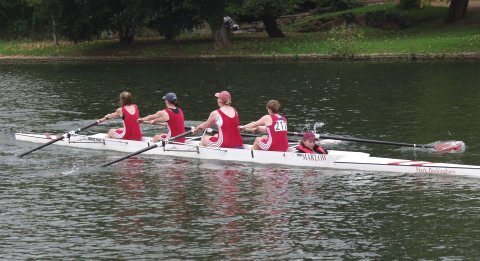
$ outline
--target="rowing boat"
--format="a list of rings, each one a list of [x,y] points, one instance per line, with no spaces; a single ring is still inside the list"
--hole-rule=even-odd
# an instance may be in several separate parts
[[[333,150],[329,150],[329,155],[296,153],[292,147],[286,152],[275,152],[251,150],[251,145],[245,144],[243,149],[215,148],[200,146],[198,141],[189,140],[185,143],[172,142],[163,144],[153,149],[143,153],[147,154],[214,160],[231,161],[265,164],[276,164],[292,166],[353,170],[383,172],[416,173],[445,174],[480,178],[480,166],[443,163],[435,163],[424,161],[408,160],[376,157],[372,157],[369,153]],[[74,134],[54,144],[58,145],[88,149],[117,151],[130,153],[143,149],[152,145],[151,138],[145,136],[142,141],[123,140],[106,138],[105,132],[92,135],[82,135]],[[25,141],[37,143],[46,143],[58,137],[39,134],[16,133],[15,138],[20,141]]]

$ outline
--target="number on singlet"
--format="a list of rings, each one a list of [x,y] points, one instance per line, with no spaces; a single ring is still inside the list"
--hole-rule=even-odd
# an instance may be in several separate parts
[[[287,125],[285,121],[281,120],[277,120],[274,128],[276,132],[277,131],[287,131]]]

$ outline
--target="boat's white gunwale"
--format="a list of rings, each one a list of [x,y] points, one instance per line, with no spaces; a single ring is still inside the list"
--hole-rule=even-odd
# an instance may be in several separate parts
[[[266,164],[276,164],[303,167],[309,167],[339,169],[345,169],[367,171],[377,171],[411,173],[442,173],[447,174],[480,177],[480,166],[444,163],[434,163],[425,161],[421,161],[375,157],[371,157],[369,153],[331,150],[328,155],[310,154],[304,154],[293,152],[282,152],[254,151],[247,149],[238,149],[216,148],[199,146],[199,141],[190,141],[190,144],[185,144],[173,142],[165,145],[158,144],[160,146],[144,153],[149,154],[204,159],[222,160]],[[120,151],[128,153],[137,151],[154,144],[149,137],[144,137],[143,141],[128,141],[105,138],[107,134],[101,133],[91,135],[79,135],[77,134],[58,142],[58,145],[89,149]],[[46,135],[26,133],[15,133],[15,139],[23,141],[28,141],[38,143],[45,143],[51,140]],[[82,139],[87,140],[100,141],[98,142],[74,142]],[[195,148],[191,150],[182,149],[182,147]],[[246,148],[251,147],[248,144]]]

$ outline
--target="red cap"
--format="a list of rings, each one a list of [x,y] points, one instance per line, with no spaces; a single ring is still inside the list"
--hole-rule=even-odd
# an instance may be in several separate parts
[[[303,140],[314,140],[316,139],[315,135],[313,131],[306,131],[303,135]]]
[[[231,101],[231,96],[229,92],[227,91],[222,91],[220,92],[215,94],[215,98],[216,97],[220,99],[225,102],[227,102]]]

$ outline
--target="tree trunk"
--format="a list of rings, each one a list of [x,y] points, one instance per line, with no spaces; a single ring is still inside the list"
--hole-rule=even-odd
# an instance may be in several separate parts
[[[165,38],[166,41],[171,41],[175,38],[175,34],[173,30],[168,28],[164,31],[164,33],[163,34]],[[162,32],[158,32],[160,33],[161,36],[162,34]]]
[[[233,44],[232,43],[229,38],[228,34],[224,26],[222,25],[221,27],[216,30],[212,30],[212,31],[214,38],[214,48],[217,49],[218,49],[231,46]]]
[[[57,30],[56,21],[53,15],[51,16],[52,20],[52,28],[53,40],[55,45],[59,45],[58,39],[58,35]]]
[[[466,13],[468,6],[469,0],[451,0],[447,16],[446,22],[448,23],[452,23],[460,19],[464,19],[466,15]]]
[[[269,36],[269,37],[273,38],[278,37],[283,37],[285,36],[282,31],[278,28],[278,25],[276,21],[276,17],[273,16],[273,14],[267,11],[264,15],[263,14],[262,20],[265,26],[265,28]]]
[[[127,44],[133,43],[133,38],[134,34],[133,30],[130,26],[122,24],[119,24],[118,31],[118,38],[120,43],[129,43]]]

